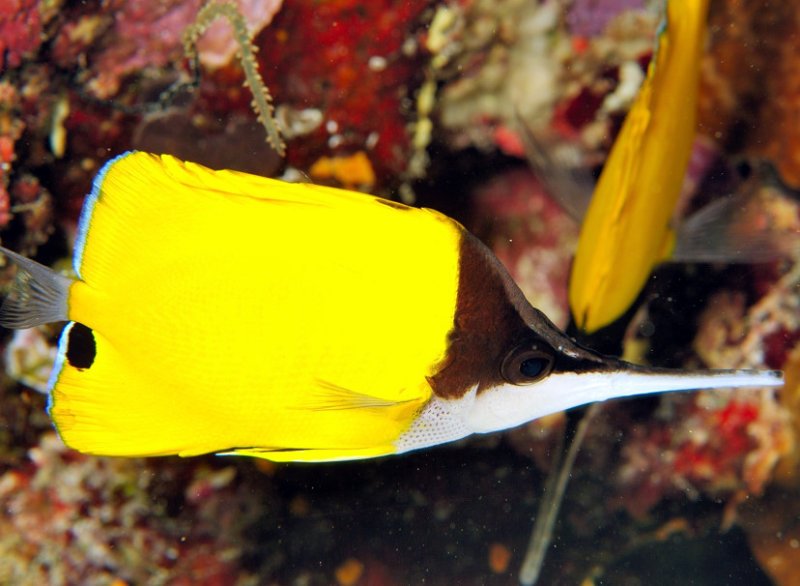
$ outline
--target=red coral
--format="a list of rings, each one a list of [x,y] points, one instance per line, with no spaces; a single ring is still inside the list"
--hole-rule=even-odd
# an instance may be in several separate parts
[[[475,217],[483,219],[483,225],[470,226],[492,249],[507,268],[529,300],[559,326],[565,326],[568,320],[567,285],[570,261],[577,239],[577,225],[556,201],[545,192],[540,182],[530,170],[511,170],[496,177],[475,191]]]
[[[261,70],[277,104],[285,104],[297,109],[316,108],[322,111],[325,122],[313,135],[305,137],[303,152],[289,148],[289,163],[304,168],[332,150],[346,155],[366,148],[379,179],[405,170],[410,140],[406,128],[408,120],[402,104],[421,81],[418,58],[405,56],[403,45],[412,36],[422,14],[432,2],[394,2],[383,0],[369,3],[347,0],[320,3],[313,0],[300,0],[286,6],[255,41],[260,49]]]
[[[575,138],[583,127],[594,119],[605,98],[604,94],[598,93],[587,87],[583,87],[577,95],[566,101],[557,105],[553,113],[552,127],[566,137]]]
[[[722,478],[739,468],[738,464],[753,445],[752,439],[748,437],[747,426],[758,418],[758,408],[755,404],[732,401],[720,410],[700,414],[706,420],[704,427],[714,431],[709,434],[706,442],[700,443],[686,441],[679,446],[675,453],[674,464],[674,472],[690,481],[697,482],[709,481],[715,478]]]
[[[196,470],[197,476],[191,484],[204,483],[209,486],[200,502],[186,504],[186,515],[168,516],[163,504],[147,493],[160,485],[157,471],[141,460],[94,458],[69,450],[51,432],[43,436],[41,444],[30,450],[31,463],[0,474],[0,559],[4,560],[0,573],[5,583],[112,583],[115,579],[133,583],[147,583],[156,575],[169,576],[168,584],[200,584],[224,586],[235,583],[241,572],[239,565],[241,535],[229,518],[255,504],[235,503],[239,494],[247,499],[246,491],[236,492],[231,483],[234,472]],[[160,482],[171,478],[168,471]]]
[[[30,56],[36,52],[40,46],[42,29],[37,0],[0,0],[0,67],[18,67],[24,58]]]
[[[763,341],[764,351],[764,361],[766,366],[776,369],[783,367],[786,361],[788,353],[800,340],[800,330],[791,331],[781,328],[781,329],[765,336]]]
[[[704,406],[714,395],[708,394],[705,400],[697,397],[673,406],[674,411],[668,421],[635,428],[622,453],[624,462],[620,468],[618,482],[621,490],[620,505],[636,516],[642,516],[661,499],[682,492],[692,497],[700,493],[731,496],[760,493],[768,481],[776,458],[785,448],[779,412],[774,409],[773,399],[766,395],[755,398],[734,398],[718,408]]]
[[[0,136],[0,169],[13,161],[15,157],[14,152],[14,140],[6,136]]]

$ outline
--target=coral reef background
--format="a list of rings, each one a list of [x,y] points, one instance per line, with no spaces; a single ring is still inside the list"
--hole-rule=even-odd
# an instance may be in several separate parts
[[[438,2],[241,0],[237,3],[248,22],[288,149],[283,159],[264,141],[227,26],[220,22],[202,36],[196,70],[180,40],[202,4],[199,0],[71,2],[60,0],[0,0],[0,236],[4,246],[67,268],[79,210],[96,171],[110,157],[133,148],[170,153],[209,165],[340,185],[437,208],[461,220],[492,246],[532,301],[561,325],[567,324],[566,280],[578,227],[527,164],[518,122],[540,131],[559,166],[592,174],[601,166],[652,57],[660,3],[641,0],[475,0]],[[556,416],[513,431],[397,458],[336,465],[298,466],[222,458],[128,460],[88,457],[66,450],[51,430],[41,392],[58,331],[42,329],[23,333],[2,332],[5,366],[0,388],[0,582],[26,584],[514,584],[546,475],[569,416]],[[780,392],[697,393],[619,402],[603,407],[578,460],[541,583],[675,583],[691,579],[696,584],[796,584],[800,572],[796,551],[800,530],[796,437],[800,404],[800,257],[792,251],[779,260],[755,265],[677,264],[660,267],[623,325],[587,343],[624,350],[627,357],[663,366],[764,366],[787,370],[787,386]],[[753,183],[764,211],[758,220],[798,231],[797,191],[800,186],[799,110],[800,15],[792,4],[752,0],[716,0],[711,3],[709,38],[700,93],[699,131],[683,211]]]

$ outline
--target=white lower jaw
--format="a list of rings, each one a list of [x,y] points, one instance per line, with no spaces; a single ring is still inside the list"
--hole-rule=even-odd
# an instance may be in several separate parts
[[[477,384],[462,397],[458,399],[442,399],[434,395],[413,422],[409,429],[402,433],[394,443],[397,454],[409,451],[433,446],[461,439],[475,432],[467,424],[468,415],[474,408]]]

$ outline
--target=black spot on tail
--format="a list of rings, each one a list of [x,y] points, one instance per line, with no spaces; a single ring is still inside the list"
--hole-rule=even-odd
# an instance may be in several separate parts
[[[80,370],[91,367],[96,357],[96,345],[92,330],[83,324],[75,322],[72,326],[69,332],[67,344],[66,355],[67,362],[72,366]]]

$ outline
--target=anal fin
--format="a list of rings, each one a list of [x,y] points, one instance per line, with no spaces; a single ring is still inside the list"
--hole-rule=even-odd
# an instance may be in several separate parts
[[[254,457],[279,462],[329,462],[364,459],[374,458],[391,454],[397,452],[392,445],[383,445],[364,448],[345,448],[339,449],[335,448],[317,449],[277,449],[273,450],[262,448],[238,448],[217,454],[223,456],[233,455]],[[188,455],[181,452],[181,456]]]

